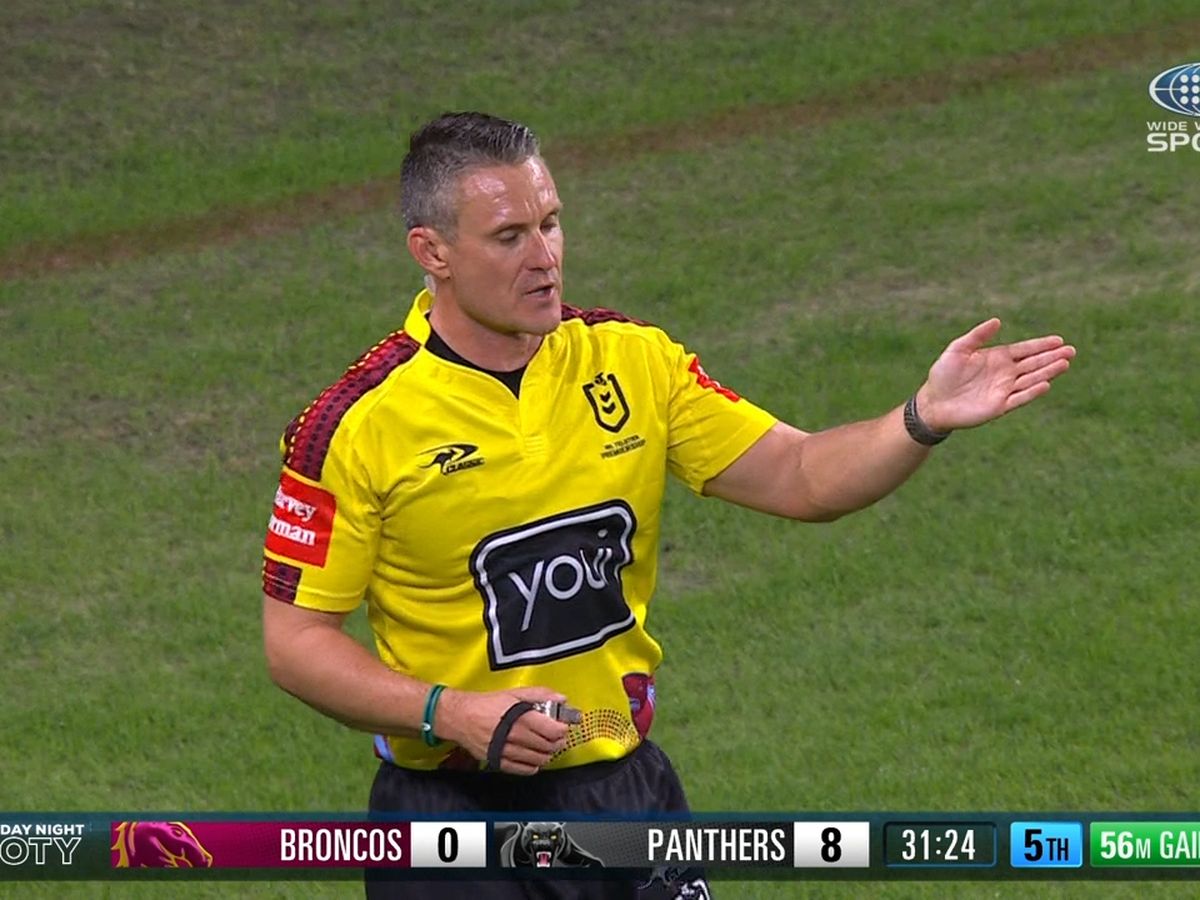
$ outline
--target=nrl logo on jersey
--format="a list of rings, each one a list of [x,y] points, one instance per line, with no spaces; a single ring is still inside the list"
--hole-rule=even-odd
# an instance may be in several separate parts
[[[430,468],[436,465],[440,468],[442,475],[448,475],[462,470],[480,466],[487,462],[485,458],[475,456],[479,449],[477,445],[462,443],[449,443],[424,451],[420,455],[428,457],[428,461],[422,464],[421,468]]]
[[[612,373],[598,373],[593,380],[583,385],[583,390],[590,404],[597,422],[602,428],[614,433],[619,432],[629,420],[630,409],[616,375]]]

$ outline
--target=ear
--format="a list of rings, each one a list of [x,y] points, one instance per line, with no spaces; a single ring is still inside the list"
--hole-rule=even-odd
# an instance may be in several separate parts
[[[449,277],[449,244],[435,229],[425,226],[417,226],[408,231],[407,246],[410,253],[419,266],[435,278],[441,280]]]

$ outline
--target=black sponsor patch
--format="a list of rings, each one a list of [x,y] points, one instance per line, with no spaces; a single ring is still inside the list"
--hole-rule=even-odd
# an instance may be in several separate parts
[[[636,621],[623,595],[620,573],[632,560],[632,539],[637,527],[633,511],[625,501],[615,500],[564,513],[484,537],[472,553],[470,565],[483,602],[483,618],[488,634],[489,662],[493,670],[546,662],[590,650],[632,627]]]

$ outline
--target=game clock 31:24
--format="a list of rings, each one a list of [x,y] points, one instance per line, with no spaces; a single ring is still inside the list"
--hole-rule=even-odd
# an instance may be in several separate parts
[[[996,864],[996,831],[992,823],[923,821],[913,822],[886,823],[884,830],[884,859],[887,866],[962,867],[989,867]]]

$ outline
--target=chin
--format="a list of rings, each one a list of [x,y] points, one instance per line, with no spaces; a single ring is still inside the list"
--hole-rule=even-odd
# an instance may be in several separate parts
[[[553,331],[561,324],[562,310],[562,303],[556,291],[548,300],[538,302],[536,308],[529,310],[529,315],[525,316],[522,330],[528,333],[539,334],[548,334]]]
[[[536,323],[532,323],[527,327],[522,330],[529,334],[547,335],[555,331],[561,323],[561,315],[557,315],[552,319],[539,319]]]

